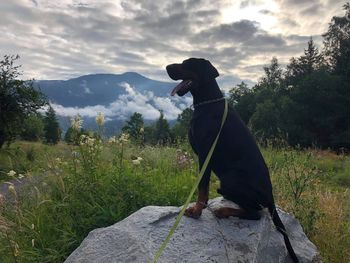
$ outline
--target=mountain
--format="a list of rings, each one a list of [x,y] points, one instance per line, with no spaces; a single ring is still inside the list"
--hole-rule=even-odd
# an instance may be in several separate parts
[[[102,112],[106,116],[105,131],[105,135],[109,136],[118,133],[123,126],[126,119],[136,111],[142,114],[146,123],[152,122],[159,117],[159,112],[161,109],[170,123],[174,123],[177,117],[185,108],[189,106],[192,100],[187,96],[180,98],[176,96],[172,97],[170,95],[171,90],[176,84],[174,83],[158,81],[147,78],[135,72],[128,72],[121,74],[92,74],[66,80],[40,80],[34,82],[34,86],[39,89],[47,96],[50,103],[55,110],[59,120],[61,128],[64,133],[70,125],[70,117],[80,113],[84,121],[83,128],[93,130],[97,128],[95,121],[96,112]]]
[[[115,101],[121,95],[126,93],[122,83],[127,83],[141,93],[151,92],[158,97],[165,97],[169,96],[172,87],[174,87],[174,83],[163,82],[149,79],[135,72],[128,72],[123,74],[97,74],[85,75],[80,77],[67,80],[45,80],[35,81],[34,85],[39,88],[48,97],[51,102],[67,107],[81,107],[99,105],[107,105]]]

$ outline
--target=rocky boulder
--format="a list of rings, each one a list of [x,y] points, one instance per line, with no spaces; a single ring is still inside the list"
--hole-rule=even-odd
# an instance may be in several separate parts
[[[164,263],[189,262],[216,262],[220,263],[231,262],[263,263],[292,262],[287,252],[282,235],[276,230],[267,211],[263,211],[263,217],[257,221],[244,220],[232,217],[225,219],[217,219],[209,209],[205,209],[199,220],[183,217],[179,225],[158,262]],[[78,248],[67,258],[66,263],[93,263],[151,262],[155,253],[165,238],[174,222],[180,208],[176,207],[168,207],[148,206],[143,208],[121,221],[111,226],[91,231]],[[278,210],[280,216],[286,227],[296,253],[301,262],[311,262],[316,263],[321,262],[317,249],[306,236],[297,220],[291,215],[282,211]],[[220,206],[222,199],[216,198],[209,201],[210,207]]]

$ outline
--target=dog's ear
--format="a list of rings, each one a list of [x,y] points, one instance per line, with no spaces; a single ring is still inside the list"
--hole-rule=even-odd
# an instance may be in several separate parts
[[[204,72],[205,70],[204,76],[207,77],[207,80],[212,79],[214,79],[219,76],[219,74],[217,70],[210,62],[211,61],[205,60],[205,64],[204,68],[205,66]]]
[[[192,58],[185,60],[182,64],[185,69],[195,73],[198,77],[200,79],[206,82],[207,81],[211,79],[214,79],[219,76],[219,74],[216,68],[207,60],[200,58]]]

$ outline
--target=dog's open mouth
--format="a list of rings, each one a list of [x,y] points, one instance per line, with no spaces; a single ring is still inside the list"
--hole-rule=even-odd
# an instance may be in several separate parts
[[[176,95],[174,94],[179,94],[177,95],[182,96],[188,92],[193,82],[192,81],[192,80],[187,79],[189,80],[184,80],[180,83],[172,90],[171,95],[172,96]]]

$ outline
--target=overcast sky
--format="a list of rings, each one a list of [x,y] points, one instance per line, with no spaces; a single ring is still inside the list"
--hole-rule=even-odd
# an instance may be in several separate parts
[[[153,79],[169,80],[164,69],[167,64],[181,61],[189,57],[203,57],[208,59],[219,69],[221,83],[231,86],[241,80],[256,81],[263,71],[262,66],[268,64],[273,55],[277,57],[282,64],[287,63],[290,57],[301,55],[311,35],[319,47],[322,42],[321,34],[326,31],[332,16],[343,14],[342,6],[346,1],[328,0],[271,0],[267,1],[251,0],[242,1],[194,0],[166,0],[162,1],[146,0],[142,1],[130,0],[62,0],[58,1],[38,0],[0,0],[0,24],[1,28],[0,45],[1,57],[5,54],[20,54],[25,78],[46,79],[65,79],[91,73],[122,73],[128,71],[135,71]]]

